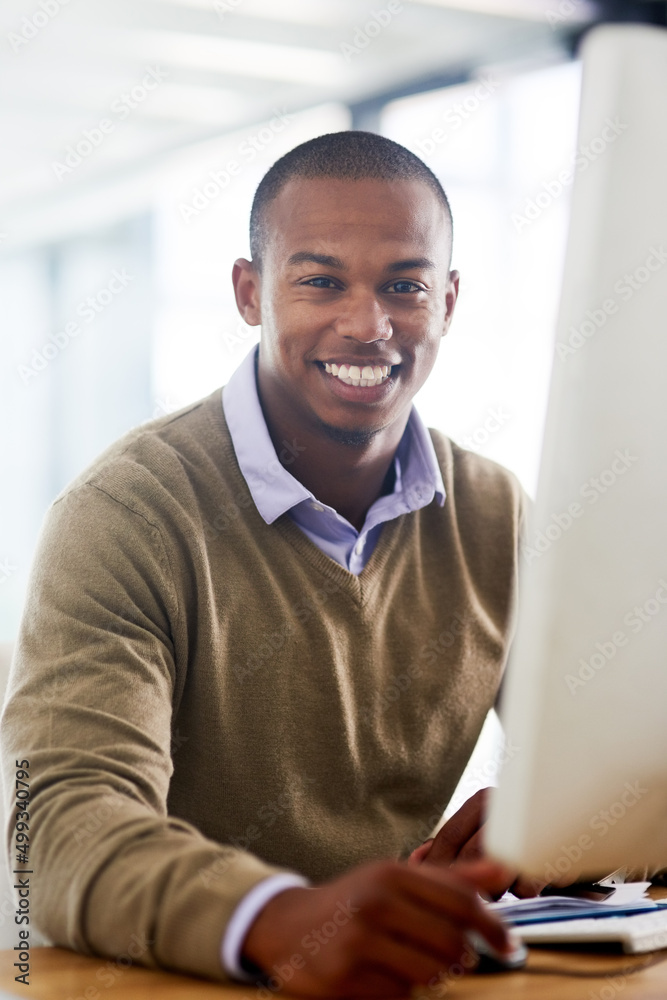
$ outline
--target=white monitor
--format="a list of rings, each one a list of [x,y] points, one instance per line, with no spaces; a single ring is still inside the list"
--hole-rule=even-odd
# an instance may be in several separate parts
[[[524,550],[518,626],[502,698],[501,720],[512,750],[492,799],[485,840],[489,853],[536,877],[591,877],[625,866],[667,868],[667,30],[638,24],[594,28],[583,43],[583,84],[570,227],[537,499]]]

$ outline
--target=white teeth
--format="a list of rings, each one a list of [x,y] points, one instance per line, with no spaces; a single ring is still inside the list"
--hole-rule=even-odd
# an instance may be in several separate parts
[[[391,373],[393,366],[374,366],[366,365],[361,368],[356,365],[350,365],[344,364],[339,366],[334,363],[324,362],[325,371],[349,385],[365,387],[378,385],[384,382]]]

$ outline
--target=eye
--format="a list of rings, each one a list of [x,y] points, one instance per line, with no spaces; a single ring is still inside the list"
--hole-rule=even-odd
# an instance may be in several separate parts
[[[414,282],[406,280],[398,280],[387,287],[387,291],[391,291],[392,287],[395,291],[394,293],[402,294],[423,291],[421,286]]]
[[[316,288],[329,289],[340,287],[331,278],[325,277],[316,277],[303,282],[304,285],[309,285]]]

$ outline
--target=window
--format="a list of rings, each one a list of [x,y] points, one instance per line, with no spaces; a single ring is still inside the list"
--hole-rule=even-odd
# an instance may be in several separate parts
[[[557,174],[571,164],[575,144],[580,77],[579,63],[570,63],[517,75],[482,74],[478,82],[395,101],[387,106],[382,117],[382,132],[416,152],[438,176],[450,199],[454,218],[454,267],[461,272],[461,289],[452,326],[441,348],[435,370],[414,401],[427,424],[440,428],[465,447],[480,451],[515,471],[530,493],[536,484],[567,227],[570,188],[559,183]]]

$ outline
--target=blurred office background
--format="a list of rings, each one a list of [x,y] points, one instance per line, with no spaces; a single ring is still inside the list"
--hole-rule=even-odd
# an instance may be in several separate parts
[[[234,258],[248,255],[247,221],[254,188],[273,161],[303,140],[328,131],[360,127],[385,134],[416,151],[440,177],[451,199],[455,220],[454,263],[463,276],[457,314],[434,373],[416,401],[427,422],[515,470],[530,493],[535,487],[571,189],[557,179],[574,157],[580,70],[575,54],[577,39],[590,24],[604,17],[635,16],[664,22],[666,3],[575,0],[134,0],[4,0],[0,12],[0,124],[4,154],[0,163],[0,358],[0,643],[15,636],[39,525],[49,503],[102,449],[129,428],[207,394],[226,381],[260,333],[239,321],[229,278]]]

